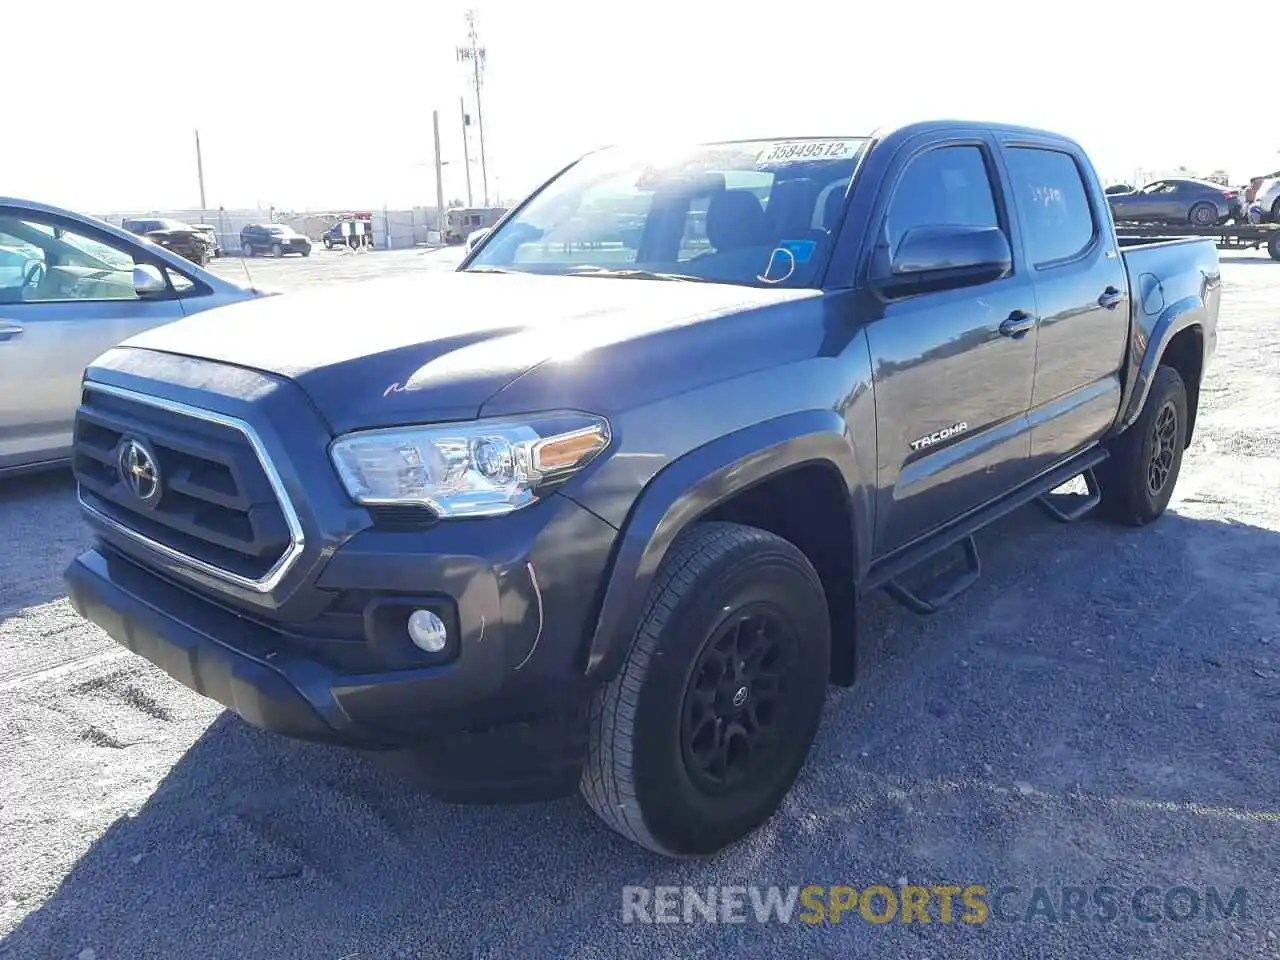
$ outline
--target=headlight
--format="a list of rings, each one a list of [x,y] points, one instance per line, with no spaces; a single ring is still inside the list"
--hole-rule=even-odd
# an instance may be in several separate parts
[[[364,505],[424,505],[442,517],[474,517],[506,514],[534,502],[543,490],[580,470],[610,443],[609,425],[603,418],[577,413],[555,413],[519,418],[364,431],[340,437],[331,446],[330,453],[338,475],[352,499]]]

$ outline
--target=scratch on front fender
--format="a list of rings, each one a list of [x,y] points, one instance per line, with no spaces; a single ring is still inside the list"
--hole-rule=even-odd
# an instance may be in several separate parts
[[[526,567],[537,603],[538,619],[538,628],[533,642],[526,656],[513,670],[519,671],[530,660],[538,645],[544,626],[544,618],[543,599],[532,562],[527,562]]]

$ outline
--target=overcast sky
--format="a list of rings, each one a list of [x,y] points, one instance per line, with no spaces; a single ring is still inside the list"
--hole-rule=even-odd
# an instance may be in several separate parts
[[[1280,130],[1262,76],[1224,83],[1229,59],[1258,27],[1259,4],[1218,3],[1211,17],[1180,13],[1178,5],[1140,0],[1022,0],[766,3],[761,0],[649,0],[640,3],[564,0],[448,0],[332,2],[217,0],[210,2],[64,0],[55,5],[18,1],[3,12],[5,117],[0,145],[0,192],[96,212],[197,207],[199,200],[192,129],[201,129],[208,206],[274,206],[285,209],[400,206],[435,203],[431,111],[440,109],[447,198],[465,197],[458,99],[466,87],[454,47],[465,39],[464,10],[475,6],[489,59],[483,99],[490,195],[510,201],[586,149],[623,139],[861,134],[890,119],[947,116],[1019,122],[1058,130],[1081,139],[1108,181],[1131,177],[1137,167],[1226,168],[1235,181],[1280,167]],[[482,200],[477,138],[473,127],[473,187],[477,204]]]

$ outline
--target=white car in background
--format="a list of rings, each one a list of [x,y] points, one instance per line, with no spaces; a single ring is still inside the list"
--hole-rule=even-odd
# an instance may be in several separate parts
[[[103,221],[45,204],[0,197],[0,475],[62,464],[69,458],[74,418],[84,368],[107,349],[140,332],[219,306],[261,295],[258,290],[231,283],[154,244]]]
[[[1263,181],[1259,186],[1253,204],[1260,210],[1263,220],[1271,222],[1280,222],[1280,178],[1271,178]]]

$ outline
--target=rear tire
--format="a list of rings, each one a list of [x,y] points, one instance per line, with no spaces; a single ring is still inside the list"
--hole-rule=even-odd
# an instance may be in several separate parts
[[[1096,471],[1102,497],[1101,514],[1109,519],[1128,526],[1142,526],[1155,520],[1165,512],[1177,481],[1186,441],[1187,423],[1187,398],[1185,385],[1175,368],[1163,365],[1158,367],[1143,409],[1136,422],[1112,442],[1110,456]]]
[[[254,250],[251,244],[244,242],[241,248],[243,257],[248,258],[252,258],[254,255]]]
[[[805,761],[819,725],[829,673],[830,632],[826,600],[819,578],[804,554],[789,542],[757,528],[719,522],[695,525],[679,535],[656,573],[634,641],[617,675],[599,690],[592,704],[587,759],[579,789],[590,806],[615,832],[668,857],[709,855],[742,838],[772,816],[792,786]]]
[[[1211,203],[1196,203],[1190,210],[1188,218],[1192,225],[1202,227],[1214,226],[1218,220],[1218,211]]]
[[[1280,231],[1276,231],[1268,240],[1267,249],[1271,258],[1280,262]]]

